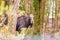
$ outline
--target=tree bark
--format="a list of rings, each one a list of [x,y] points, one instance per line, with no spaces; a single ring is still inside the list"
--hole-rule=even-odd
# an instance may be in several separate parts
[[[17,12],[19,8],[19,6],[20,0],[13,0],[14,2],[12,4],[12,1],[10,5],[14,6],[13,7],[13,9],[12,10],[8,12],[8,25],[9,31],[13,34],[15,34],[16,30],[16,26],[17,18]]]

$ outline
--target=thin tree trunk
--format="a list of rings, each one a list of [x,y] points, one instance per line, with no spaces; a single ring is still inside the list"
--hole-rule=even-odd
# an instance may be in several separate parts
[[[17,16],[17,12],[19,8],[19,6],[20,0],[12,0],[15,2],[11,4],[13,4],[12,7],[13,5],[13,9],[12,10],[7,13],[9,13],[8,16],[8,21],[9,31],[13,34],[15,34],[16,28]]]

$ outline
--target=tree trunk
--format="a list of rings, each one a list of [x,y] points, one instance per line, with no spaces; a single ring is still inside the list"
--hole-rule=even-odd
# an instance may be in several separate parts
[[[33,0],[24,0],[24,6],[27,13],[30,13],[31,12]]]
[[[13,7],[13,9],[12,10],[8,12],[8,23],[9,31],[13,34],[15,34],[16,28],[17,16],[17,12],[19,8],[19,6],[20,0],[12,0],[15,2],[11,2],[10,6],[11,4]]]

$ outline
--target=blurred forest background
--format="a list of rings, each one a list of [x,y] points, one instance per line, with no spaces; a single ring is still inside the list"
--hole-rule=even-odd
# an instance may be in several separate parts
[[[24,10],[25,14],[33,14],[34,16],[34,23],[32,28],[29,33],[36,34],[41,34],[47,32],[54,32],[55,33],[58,29],[59,31],[60,26],[60,22],[59,24],[60,20],[59,20],[60,16],[59,12],[60,12],[59,8],[60,8],[59,4],[59,0],[58,1],[56,0],[0,0],[0,21],[2,17],[3,18],[4,16],[4,20],[3,20],[1,24],[0,22],[0,27],[2,25],[4,26],[0,28],[0,32],[3,32],[9,34],[9,33],[14,34],[16,34],[16,29],[17,17],[18,15],[16,14],[20,13],[21,14]],[[8,24],[7,25],[3,25],[5,19],[4,15],[6,15],[8,18]],[[24,29],[23,28],[23,30],[24,30]]]
[[[23,37],[23,33],[25,35],[31,35],[29,34],[33,35],[38,34],[39,35],[47,33],[51,33],[54,34],[58,32],[60,32],[60,2],[59,4],[60,1],[58,0],[0,0],[0,32],[1,36],[4,35],[4,37],[8,35],[12,35],[10,34],[14,35],[18,35],[22,34]],[[22,29],[21,33],[19,34],[20,33],[16,31],[16,26],[18,15],[16,14],[22,15],[22,13],[29,14],[33,14],[34,15],[34,19],[33,22],[34,20],[33,25],[30,29],[29,26],[27,31],[23,31],[26,29]],[[7,25],[6,23],[4,25],[5,19],[6,21],[7,22],[8,21]],[[7,20],[6,20],[7,17],[9,19]]]

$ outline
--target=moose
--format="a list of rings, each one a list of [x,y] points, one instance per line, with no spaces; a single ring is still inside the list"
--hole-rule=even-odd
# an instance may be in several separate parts
[[[26,14],[28,15],[26,17],[23,13],[23,15],[17,18],[17,20],[16,31],[20,32],[21,30],[21,28],[28,28],[30,26],[31,28],[33,24],[32,17],[31,19],[30,14]]]

